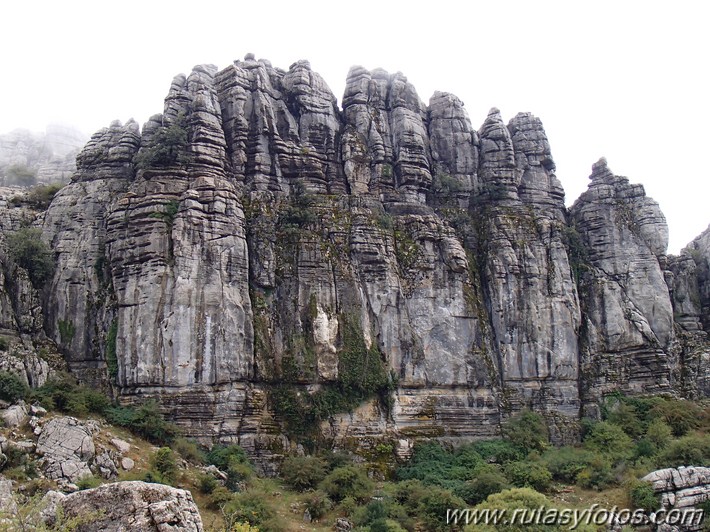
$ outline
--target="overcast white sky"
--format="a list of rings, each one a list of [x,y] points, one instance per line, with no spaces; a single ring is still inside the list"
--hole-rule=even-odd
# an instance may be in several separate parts
[[[0,8],[0,40],[3,74],[0,84],[0,133],[19,127],[42,131],[50,120],[74,123],[89,134],[115,119],[143,121],[160,111],[172,77],[200,63],[214,63],[221,69],[250,51],[284,69],[297,59],[308,59],[341,101],[347,70],[353,64],[404,72],[426,103],[435,89],[451,92],[463,99],[475,129],[481,126],[491,106],[500,108],[506,121],[520,111],[530,111],[543,120],[569,205],[586,189],[592,163],[604,155],[613,171],[645,185],[648,194],[660,203],[670,225],[670,252],[676,252],[710,224],[710,171],[702,162],[710,144],[709,3],[702,1],[467,1],[438,0],[428,3],[360,0],[356,2],[279,1],[254,2],[198,0],[189,3],[125,0],[120,2],[42,1],[5,1]]]

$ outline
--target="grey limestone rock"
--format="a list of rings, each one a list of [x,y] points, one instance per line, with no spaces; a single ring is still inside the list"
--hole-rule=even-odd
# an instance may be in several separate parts
[[[568,212],[543,123],[529,112],[516,115],[506,125],[498,109],[492,109],[479,131],[474,130],[461,101],[451,93],[434,93],[427,107],[403,74],[353,67],[348,74],[342,106],[307,61],[297,61],[284,71],[250,54],[222,70],[203,64],[173,78],[162,110],[144,125],[115,123],[95,134],[77,157],[77,172],[37,220],[56,256],[55,274],[44,293],[0,288],[0,326],[14,332],[20,316],[24,335],[47,336],[60,348],[71,370],[86,382],[112,387],[123,403],[136,404],[158,398],[162,411],[196,439],[240,443],[266,472],[281,455],[299,445],[277,400],[280,389],[302,398],[344,386],[352,353],[367,353],[397,389],[320,421],[319,434],[337,447],[389,438],[404,456],[416,437],[479,438],[498,434],[503,419],[527,406],[547,416],[555,442],[573,442],[580,413],[593,415],[604,394],[665,392],[699,396],[708,392],[706,334],[709,307],[708,238],[702,236],[679,258],[666,258],[667,226],[657,204],[639,186],[613,174],[602,160],[594,166],[589,188]],[[8,209],[0,233],[20,227],[20,214]],[[22,306],[12,303],[15,293],[27,293]]]
[[[96,488],[63,495],[57,492],[48,492],[45,499],[55,510],[46,512],[44,516],[46,524],[50,524],[56,514],[56,507],[61,507],[67,518],[84,517],[77,530],[84,532],[115,532],[130,530],[165,532],[177,530],[189,532],[201,532],[203,528],[201,517],[190,492],[164,485],[134,481],[106,484]]]
[[[594,165],[589,188],[573,205],[571,214],[574,230],[581,238],[584,257],[578,266],[583,272],[581,282],[583,320],[581,364],[586,376],[583,393],[590,405],[605,393],[617,388],[630,393],[654,393],[671,390],[673,361],[670,353],[674,338],[672,305],[664,271],[668,232],[666,222],[656,202],[646,196],[642,185],[632,185],[626,178],[613,175],[603,159]]]
[[[75,482],[81,478],[92,474],[88,465],[94,461],[96,450],[92,435],[99,430],[93,422],[81,423],[77,419],[69,417],[52,418],[44,425],[37,442],[36,453],[42,457],[41,464],[48,478],[53,479],[65,479],[71,482]]]

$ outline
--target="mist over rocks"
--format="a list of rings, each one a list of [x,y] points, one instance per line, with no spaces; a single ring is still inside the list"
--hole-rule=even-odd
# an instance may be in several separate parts
[[[386,438],[405,450],[417,437],[465,439],[495,436],[503,419],[526,406],[545,415],[556,443],[577,441],[580,415],[597,415],[600,398],[612,392],[706,395],[710,293],[710,238],[698,237],[680,257],[666,257],[668,230],[662,212],[641,186],[613,173],[603,159],[593,166],[589,189],[568,210],[541,119],[523,112],[506,122],[495,108],[475,130],[460,99],[437,91],[426,106],[403,74],[353,67],[348,74],[342,109],[323,79],[303,60],[284,71],[250,55],[221,70],[205,64],[172,79],[162,114],[153,116],[140,131],[136,122],[116,123],[95,133],[78,156],[76,173],[37,220],[57,260],[53,277],[40,295],[44,334],[57,345],[70,369],[84,381],[112,388],[126,404],[156,398],[187,435],[206,441],[239,442],[268,473],[274,460],[310,435],[332,446],[365,449]],[[308,400],[325,391],[362,397],[358,404],[329,410],[325,418],[308,418]],[[3,324],[22,318],[22,307],[2,304]],[[288,413],[293,406],[311,425],[295,429]],[[17,290],[6,281],[0,296],[12,300]]]

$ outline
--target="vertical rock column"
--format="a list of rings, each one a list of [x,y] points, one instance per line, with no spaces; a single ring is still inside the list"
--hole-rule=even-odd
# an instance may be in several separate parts
[[[595,416],[598,399],[611,390],[621,390],[630,393],[657,393],[671,390],[671,363],[669,352],[673,338],[673,311],[662,265],[668,240],[668,231],[665,219],[656,202],[646,196],[642,185],[633,185],[625,178],[614,175],[603,158],[593,166],[590,187],[575,203],[571,210],[572,222],[582,241],[585,258],[580,267],[582,273],[580,284],[583,324],[580,335],[581,371],[581,392],[587,413]]]

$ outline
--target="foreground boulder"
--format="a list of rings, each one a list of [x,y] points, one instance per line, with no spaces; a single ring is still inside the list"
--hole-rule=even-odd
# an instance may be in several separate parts
[[[44,471],[49,479],[66,479],[71,482],[76,482],[81,478],[92,474],[89,465],[95,457],[96,451],[93,439],[93,434],[99,431],[95,422],[81,422],[72,417],[59,417],[51,420],[44,426],[38,440],[36,452],[43,457],[41,463]]]
[[[202,532],[203,528],[201,517],[190,492],[159,484],[153,484],[137,481],[129,481],[103,485],[99,487],[66,495],[51,491],[44,497],[48,507],[52,506],[55,511],[44,513],[49,525],[56,514],[56,509],[61,508],[66,519],[79,518],[81,523],[76,530],[80,532],[156,531],[163,532],[171,531]]]
[[[679,510],[693,508],[699,508],[702,504],[710,499],[710,467],[684,467],[661,469],[648,474],[642,480],[649,482],[653,485],[654,490],[660,497],[661,507],[666,510],[675,509]],[[663,528],[658,530],[703,530],[702,523],[698,523],[696,527],[687,523],[683,529],[669,528]]]
[[[704,467],[691,467],[684,467],[661,469],[648,474],[642,480],[652,483],[656,493],[661,495],[661,503],[663,507],[683,508],[697,506],[710,499],[710,468]]]

